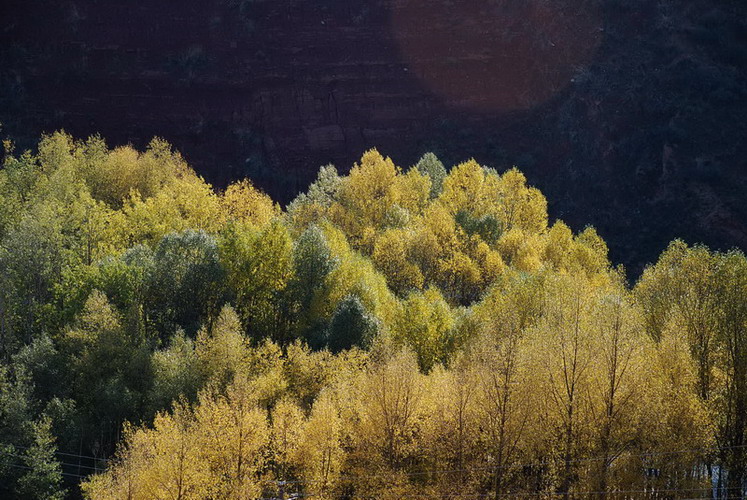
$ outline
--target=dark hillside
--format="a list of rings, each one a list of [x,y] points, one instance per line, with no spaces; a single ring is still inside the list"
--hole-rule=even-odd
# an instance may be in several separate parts
[[[31,146],[41,132],[63,128],[78,137],[98,132],[113,145],[130,142],[141,148],[155,134],[171,141],[204,176],[218,185],[248,175],[277,198],[288,201],[307,186],[320,165],[332,162],[343,170],[373,145],[404,167],[415,162],[424,151],[433,150],[448,164],[474,156],[479,162],[502,169],[516,163],[549,198],[552,217],[561,217],[577,228],[593,223],[610,245],[613,259],[638,270],[676,236],[718,247],[747,247],[747,3],[737,0],[429,0],[162,0],[154,3],[114,0],[4,0],[0,5],[0,120],[3,134],[22,147]]]

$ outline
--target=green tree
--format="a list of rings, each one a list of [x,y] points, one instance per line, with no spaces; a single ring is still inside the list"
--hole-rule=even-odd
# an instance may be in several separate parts
[[[22,455],[22,460],[28,471],[20,477],[16,488],[19,498],[25,498],[39,500],[62,500],[65,496],[65,491],[62,487],[62,472],[60,463],[55,458],[56,447],[54,438],[51,434],[51,425],[48,418],[44,418],[33,424],[33,430],[34,440],[31,446]]]
[[[447,173],[443,163],[437,158],[435,154],[428,152],[423,155],[415,166],[415,168],[423,174],[428,176],[431,182],[430,197],[432,199],[437,198],[443,190],[443,183]]]
[[[437,363],[446,363],[455,346],[453,314],[449,306],[439,292],[435,288],[430,288],[423,293],[412,293],[406,300],[400,314],[393,327],[394,338],[410,348],[417,356],[420,368],[425,372],[430,371]]]
[[[172,402],[184,398],[191,401],[195,399],[198,391],[204,382],[198,364],[193,341],[179,329],[171,338],[167,347],[153,352],[151,358],[152,382],[147,394],[148,414],[154,416],[157,412],[169,407]]]
[[[105,295],[95,290],[87,301],[83,311],[61,340],[61,350],[68,360],[73,392],[87,436],[96,436],[101,451],[108,452],[114,449],[120,427],[125,420],[137,418],[144,409],[145,397],[151,379],[149,350],[141,332],[128,328],[123,324],[121,315],[111,306]]]
[[[312,304],[315,298],[325,286],[327,277],[337,264],[323,231],[317,225],[312,225],[305,230],[293,244],[293,277],[289,286],[289,291],[296,304],[298,317],[297,328],[300,335],[312,343],[318,343],[320,339],[314,338],[320,328],[313,315]]]
[[[331,319],[325,335],[326,345],[332,352],[338,352],[355,346],[364,347],[369,346],[378,333],[380,323],[368,313],[358,297],[350,294],[339,303]]]
[[[222,283],[224,274],[219,258],[217,241],[203,231],[187,230],[183,232],[168,234],[159,243],[154,253],[152,269],[148,281],[146,308],[148,318],[162,337],[167,338],[178,328],[183,329],[192,336],[203,322],[209,322],[216,316],[223,296]]]
[[[0,493],[4,498],[17,499],[29,498],[42,500],[48,498],[59,500],[65,495],[62,485],[61,467],[55,456],[57,449],[52,435],[49,416],[42,414],[37,417],[39,404],[33,398],[33,387],[30,377],[22,365],[15,365],[11,373],[11,368],[0,362]]]

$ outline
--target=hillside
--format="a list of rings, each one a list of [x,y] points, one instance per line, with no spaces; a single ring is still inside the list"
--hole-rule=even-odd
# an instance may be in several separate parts
[[[33,145],[40,132],[64,129],[81,138],[98,131],[114,145],[130,142],[143,148],[153,135],[163,136],[178,147],[201,174],[219,185],[247,175],[284,203],[306,188],[320,166],[332,162],[345,169],[364,150],[374,146],[403,164],[412,164],[426,151],[434,151],[448,166],[472,157],[502,171],[515,164],[550,198],[550,217],[561,217],[578,230],[593,223],[609,243],[613,258],[638,272],[675,236],[720,247],[747,246],[746,166],[747,150],[747,4],[737,0],[575,0],[514,2],[507,0],[433,1],[426,10],[417,0],[334,1],[266,0],[170,0],[159,2],[6,0],[0,7],[0,118],[3,134],[25,148]]]

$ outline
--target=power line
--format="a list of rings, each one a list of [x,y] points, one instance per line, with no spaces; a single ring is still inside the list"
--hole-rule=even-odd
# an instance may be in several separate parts
[[[28,470],[36,470],[32,467],[26,466],[18,464],[5,464],[10,467]],[[74,477],[78,479],[86,479],[86,476],[78,475],[79,474],[68,473],[60,471],[59,473],[62,475],[67,476]]]
[[[97,471],[101,471],[105,470],[105,467],[99,467],[91,466],[80,464],[75,464],[61,461],[57,460],[56,462],[63,466],[75,468],[83,468],[92,470]],[[7,452],[0,450],[0,454],[4,454],[8,456],[12,456],[16,458],[23,459],[29,458],[22,455]]]
[[[475,467],[456,469],[438,469],[397,473],[406,476],[415,476],[445,474],[479,471],[491,471],[505,469],[514,469],[529,466],[545,466],[556,462],[554,461],[536,462]],[[628,457],[643,457],[666,456],[691,453],[701,453],[733,449],[746,448],[747,444],[717,447],[689,449],[670,451],[630,453],[624,454]],[[572,492],[572,495],[612,494],[617,493],[623,494],[642,493],[669,493],[706,491],[713,489],[710,488],[676,489],[663,489],[654,488],[646,490],[581,491]],[[415,498],[481,498],[485,494],[459,494],[424,495],[406,494],[402,497]],[[345,480],[368,479],[391,476],[391,471],[374,474],[349,474],[337,477],[338,480]],[[60,465],[74,468],[78,467],[103,472],[106,467],[96,467],[59,461]],[[581,463],[605,460],[610,460],[610,457],[588,457],[570,461],[570,463]],[[100,461],[109,462],[110,460],[83,455],[63,452],[55,452],[60,455],[84,458]],[[297,485],[324,482],[321,480],[292,480],[284,481],[284,485],[296,484]],[[499,497],[511,497],[531,495],[531,493],[498,494]],[[80,479],[86,479],[86,475],[61,472],[63,475]],[[8,452],[1,453],[23,459],[23,456]],[[30,467],[8,464],[13,467],[34,470]],[[542,492],[547,496],[558,496],[559,494],[548,492]],[[29,447],[18,446],[18,448],[28,449]],[[277,484],[277,481],[264,480],[270,482]],[[495,493],[489,497],[496,498]],[[723,491],[727,488],[719,488]],[[313,495],[303,495],[304,497]]]
[[[397,471],[398,474],[408,476],[416,476],[457,473],[465,472],[501,470],[528,467],[546,466],[558,462],[556,461],[545,460],[540,462],[535,462],[475,467],[456,469],[434,469],[422,471],[405,472]],[[735,445],[733,446],[689,449],[672,451],[633,453],[628,453],[624,456],[632,457],[667,456],[679,454],[696,453],[701,453],[709,451],[718,451],[730,449],[734,449],[747,448],[747,445]],[[359,474],[340,476],[337,477],[344,480],[352,480],[365,478],[390,477],[392,472],[383,472],[376,474]],[[612,459],[609,457],[588,457],[567,461],[561,461],[562,464],[569,463],[574,464],[608,460]],[[323,482],[322,480],[295,480],[291,481],[284,481],[288,484],[301,484]]]
[[[70,456],[77,458],[85,458],[90,460],[99,461],[110,462],[112,458],[93,457],[93,456],[77,454],[66,452],[55,451],[54,453],[58,455]],[[23,446],[17,445],[11,445],[16,448],[23,449],[29,449],[30,447]]]

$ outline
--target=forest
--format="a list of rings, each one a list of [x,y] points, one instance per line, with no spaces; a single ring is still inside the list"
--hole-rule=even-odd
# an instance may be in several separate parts
[[[246,179],[218,191],[198,176],[166,141],[155,138],[143,152],[128,146],[111,148],[97,135],[81,141],[59,131],[41,138],[35,151],[16,151],[9,140],[0,174],[0,497],[12,499],[236,499],[259,498],[381,499],[428,498],[595,498],[618,499],[742,498],[745,489],[747,408],[747,259],[740,250],[721,252],[675,240],[631,283],[625,269],[610,262],[606,243],[591,226],[576,233],[560,220],[548,221],[547,200],[516,167],[500,172],[471,160],[448,168],[430,152],[406,169],[371,149],[343,176],[331,165],[322,167],[312,185],[283,209]]]

